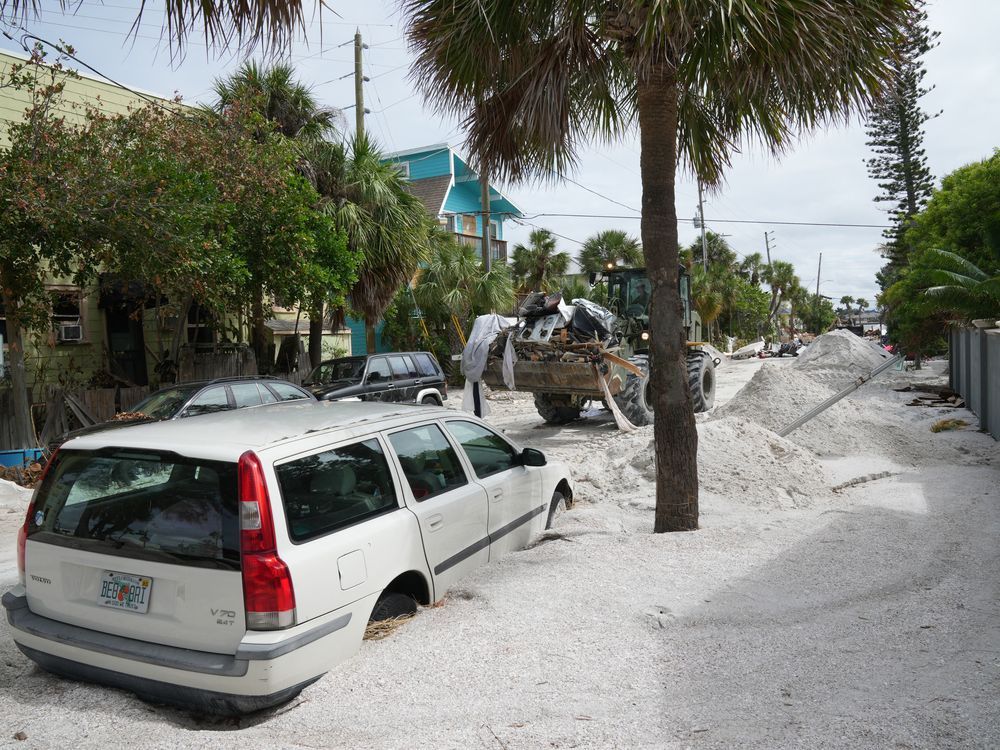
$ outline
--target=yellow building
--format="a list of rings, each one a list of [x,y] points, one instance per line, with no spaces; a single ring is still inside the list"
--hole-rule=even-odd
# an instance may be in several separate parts
[[[97,283],[82,289],[67,279],[52,277],[47,285],[52,297],[51,327],[43,331],[29,331],[25,336],[25,358],[29,384],[59,383],[72,386],[116,383],[142,385],[159,384],[154,369],[164,351],[169,349],[180,311],[166,299],[156,304],[137,283],[102,275]],[[109,114],[123,114],[152,100],[167,106],[180,106],[167,98],[137,89],[129,90],[82,73],[77,76],[63,75],[62,112],[69,121],[82,121],[87,105]],[[189,313],[183,327],[182,343],[208,350],[219,344],[216,326],[195,306]],[[30,91],[4,88],[0,90],[0,146],[9,144],[8,125],[21,119],[30,103]],[[269,327],[278,351],[282,337],[295,333],[297,319],[299,332],[308,332],[309,317],[277,307]],[[324,336],[324,355],[350,351],[350,333]],[[6,79],[10,66],[25,62],[29,56],[0,49],[0,80]],[[0,337],[6,338],[4,311],[0,302]]]

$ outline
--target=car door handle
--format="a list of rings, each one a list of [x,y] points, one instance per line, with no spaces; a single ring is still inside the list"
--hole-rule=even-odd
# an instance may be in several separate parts
[[[503,500],[504,494],[502,489],[492,490],[491,496],[493,501],[496,502]]]
[[[444,519],[442,514],[435,514],[427,517],[427,523],[429,530],[433,531],[443,526]]]

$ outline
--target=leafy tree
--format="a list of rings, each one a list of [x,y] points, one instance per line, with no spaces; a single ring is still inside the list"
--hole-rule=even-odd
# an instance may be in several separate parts
[[[960,255],[982,269],[989,269],[1000,249],[1000,148],[988,158],[962,166],[943,178],[941,187],[933,193],[925,208],[915,219],[913,227],[907,235],[907,242],[919,250],[942,248]]]
[[[787,291],[785,296],[790,305],[789,312],[789,328],[794,334],[796,325],[795,321],[797,317],[801,318],[804,314],[809,305],[810,299],[810,294],[804,287],[797,283]]]
[[[519,243],[514,246],[510,271],[520,291],[525,292],[536,291],[549,292],[555,290],[559,284],[559,278],[567,273],[570,261],[569,253],[557,251],[556,239],[549,230],[537,229],[530,232],[528,245]]]
[[[638,239],[620,230],[605,230],[594,235],[585,241],[578,257],[579,265],[583,271],[589,273],[603,271],[620,265],[628,267],[642,267],[644,263],[642,249]]]
[[[529,0],[515,5],[474,0],[405,0],[404,9],[411,25],[409,36],[417,55],[414,71],[418,85],[437,107],[465,118],[469,149],[488,173],[507,180],[563,173],[573,165],[577,145],[592,136],[614,139],[638,125],[641,152],[640,167],[643,190],[641,238],[653,290],[651,317],[652,390],[656,416],[657,476],[656,531],[696,529],[698,524],[697,437],[686,371],[686,351],[678,286],[677,217],[674,192],[677,163],[689,166],[706,185],[717,186],[735,148],[753,140],[778,153],[793,141],[794,131],[845,118],[853,109],[866,108],[882,82],[890,77],[889,54],[910,0],[846,0],[836,3],[803,3],[796,0],[774,0],[766,4],[741,0],[724,4],[685,2],[627,4],[573,0]]]
[[[857,298],[854,300],[857,305],[859,315],[867,310],[870,305],[869,301],[863,298]]]
[[[917,0],[911,10],[902,33],[896,40],[892,59],[893,80],[884,97],[869,110],[867,124],[868,144],[875,156],[866,162],[870,176],[877,181],[881,191],[875,202],[890,204],[892,226],[883,232],[886,242],[882,247],[883,256],[889,260],[876,276],[883,290],[895,280],[910,251],[904,236],[912,221],[931,195],[934,179],[928,167],[923,145],[924,125],[932,116],[920,109],[919,100],[931,89],[921,86],[925,73],[922,57],[934,46],[938,33],[929,31],[923,0]]]
[[[708,253],[708,266],[717,266],[728,271],[737,266],[737,255],[724,236],[707,230],[705,243]],[[687,251],[693,264],[702,264],[703,249],[700,237],[688,246]]]
[[[805,307],[802,308],[801,317],[806,330],[818,335],[827,331],[835,322],[837,317],[832,302],[827,298],[814,294],[809,294]]]

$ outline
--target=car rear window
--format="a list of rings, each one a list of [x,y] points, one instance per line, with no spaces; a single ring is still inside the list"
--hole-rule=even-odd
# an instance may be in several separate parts
[[[300,542],[325,534],[399,507],[385,456],[377,439],[368,440],[276,465],[275,469],[282,495],[290,536],[293,541]]]
[[[409,376],[409,369],[403,357],[401,356],[392,356],[388,358],[393,374],[396,379],[407,379]]]
[[[425,353],[416,353],[414,356],[420,377],[436,377],[438,374],[437,366],[431,356]]]
[[[278,382],[273,382],[267,384],[277,395],[281,401],[297,400],[299,399],[308,398],[307,394],[291,384]]]
[[[111,555],[206,567],[240,568],[236,464],[185,458],[176,454],[114,449],[95,451],[61,451],[38,492],[28,531],[30,539]]]

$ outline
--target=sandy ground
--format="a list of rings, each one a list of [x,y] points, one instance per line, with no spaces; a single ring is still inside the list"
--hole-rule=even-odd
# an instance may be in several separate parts
[[[819,433],[783,440],[759,426],[772,411],[725,416],[720,408],[763,368],[760,361],[732,362],[720,369],[717,413],[699,417],[702,464],[701,531],[653,536],[649,428],[623,437],[604,413],[560,429],[542,426],[528,400],[494,401],[492,421],[517,439],[568,462],[578,478],[576,507],[559,519],[560,537],[480,569],[444,600],[383,641],[366,642],[357,656],[308,689],[290,706],[240,721],[209,721],[143,703],[126,694],[51,677],[34,668],[0,631],[0,743],[26,747],[393,747],[653,747],[676,748],[785,747],[1000,747],[1000,554],[1000,451],[967,411],[903,406],[912,395],[890,390],[912,381],[942,381],[943,362],[921,374],[891,373],[850,398],[820,429],[828,431],[821,458],[810,448]],[[0,589],[11,583],[16,515],[3,512],[19,500],[0,493]],[[957,415],[972,423],[965,430],[932,434],[932,422]],[[790,376],[790,361],[770,361],[762,376]],[[832,488],[861,476],[869,480],[835,492]]]

